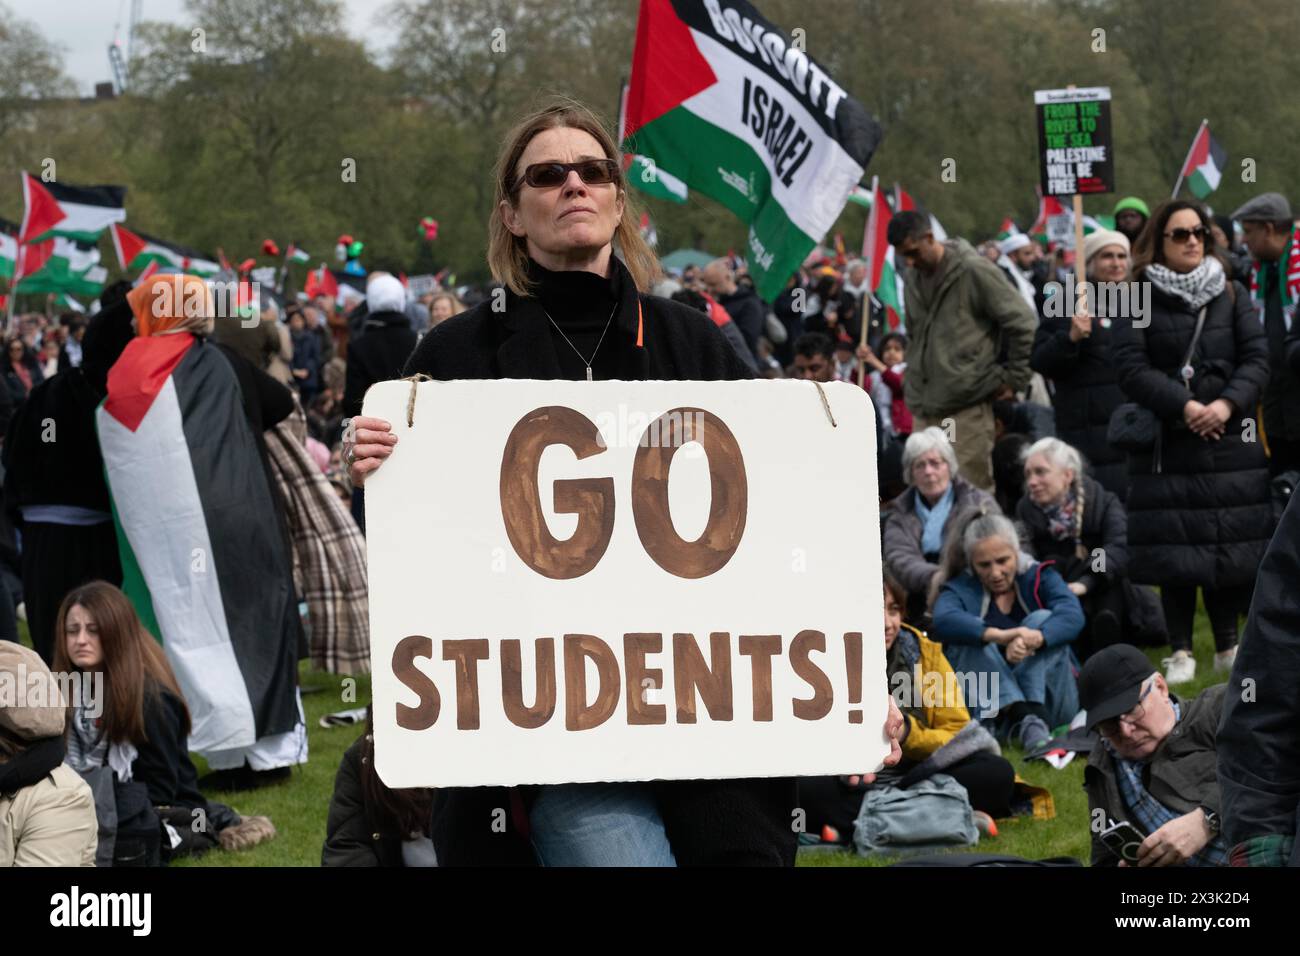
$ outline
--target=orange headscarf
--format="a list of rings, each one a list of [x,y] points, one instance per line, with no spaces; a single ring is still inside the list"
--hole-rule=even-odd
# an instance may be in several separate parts
[[[201,277],[185,274],[153,276],[127,294],[127,301],[135,317],[137,335],[143,337],[184,331],[197,335],[209,335],[213,327],[213,297],[207,284]]]

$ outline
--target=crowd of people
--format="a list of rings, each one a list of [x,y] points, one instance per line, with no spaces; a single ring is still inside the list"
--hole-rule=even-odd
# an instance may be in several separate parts
[[[0,842],[0,862],[151,863],[218,846],[231,850],[274,837],[274,825],[206,798],[203,789],[245,789],[280,780],[307,757],[296,661],[346,675],[368,667],[363,495],[366,480],[395,450],[390,424],[360,415],[366,388],[391,378],[802,379],[860,384],[875,408],[888,676],[965,674],[986,697],[892,701],[886,731],[894,750],[880,774],[840,779],[687,781],[392,792],[375,775],[370,724],[339,768],[322,860],[327,865],[793,862],[792,806],[807,807],[827,842],[847,842],[872,793],[914,789],[938,800],[953,779],[986,833],[1024,794],[1003,747],[1040,756],[1074,724],[1091,733],[1086,781],[1090,803],[1108,816],[1106,834],[1093,830],[1095,864],[1220,864],[1230,856],[1213,771],[1222,688],[1182,702],[1171,688],[1196,678],[1191,636],[1199,591],[1211,621],[1217,674],[1232,671],[1257,575],[1300,465],[1300,326],[1293,323],[1300,273],[1295,221],[1284,197],[1266,193],[1225,218],[1192,201],[1120,201],[1113,230],[1092,231],[1078,252],[1092,283],[1146,285],[1150,297],[1063,300],[1074,253],[1017,233],[981,244],[935,237],[930,216],[900,211],[887,231],[905,279],[901,318],[872,297],[866,262],[815,255],[770,306],[757,296],[741,260],[728,256],[666,276],[632,219],[613,140],[588,112],[568,103],[531,114],[505,142],[495,174],[487,260],[500,289],[440,289],[416,297],[387,269],[368,273],[364,300],[348,311],[327,296],[262,294],[250,315],[197,314],[159,304],[164,277],[107,288],[90,317],[19,315],[6,342],[4,515],[0,541],[0,667],[106,675],[106,708],[48,707],[0,713],[0,811],[20,821]],[[200,505],[218,515],[204,488],[231,454],[248,463],[243,513],[207,523],[212,555],[237,548],[267,556],[256,577],[222,579],[221,589],[251,586],[260,603],[194,617],[178,583],[193,557],[184,529],[140,507],[116,424],[171,375]],[[209,638],[231,648],[244,672],[238,690],[193,676],[212,660],[193,651]],[[256,689],[256,717],[237,741],[212,729]],[[497,806],[511,806],[505,841],[478,824]],[[62,819],[58,841],[44,845],[34,836],[41,813]],[[1161,674],[1137,648],[1169,646]],[[26,618],[35,652],[17,646],[17,618]],[[198,779],[189,751],[203,752],[214,775]]]

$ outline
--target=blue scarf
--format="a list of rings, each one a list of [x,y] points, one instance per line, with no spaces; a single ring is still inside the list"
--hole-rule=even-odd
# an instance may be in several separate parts
[[[942,548],[944,527],[951,511],[954,498],[954,486],[950,483],[949,488],[933,508],[927,506],[924,496],[917,490],[915,494],[915,504],[916,512],[923,524],[922,549],[923,554],[938,553]]]

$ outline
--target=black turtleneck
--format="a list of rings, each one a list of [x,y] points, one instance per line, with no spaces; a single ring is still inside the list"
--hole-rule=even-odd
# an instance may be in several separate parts
[[[561,372],[566,379],[586,380],[586,359],[592,359],[593,379],[600,380],[616,379],[619,374],[619,348],[616,342],[618,317],[611,317],[619,300],[619,291],[615,286],[616,280],[585,271],[551,272],[530,259],[529,274],[536,283],[533,296],[555,323],[547,322]],[[572,345],[568,344],[554,325],[559,326]]]

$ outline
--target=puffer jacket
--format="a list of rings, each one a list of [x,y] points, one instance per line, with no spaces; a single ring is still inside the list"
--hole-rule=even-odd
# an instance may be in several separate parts
[[[1274,527],[1266,457],[1255,427],[1249,430],[1244,418],[1255,419],[1257,403],[1269,376],[1267,341],[1244,288],[1235,283],[1208,304],[1203,331],[1191,363],[1195,371],[1190,396],[1177,374],[1196,325],[1196,312],[1184,301],[1153,287],[1148,328],[1122,321],[1115,326],[1112,350],[1120,385],[1129,399],[1151,410],[1163,422],[1159,472],[1154,472],[1152,453],[1130,455],[1128,502],[1130,575],[1138,583],[1224,587],[1253,582]],[[1222,397],[1234,410],[1219,440],[1205,441],[1185,427],[1182,409],[1191,396],[1205,405]]]
[[[1209,687],[1191,702],[1180,702],[1181,717],[1169,735],[1148,761],[1144,784],[1152,797],[1170,810],[1181,815],[1201,807],[1220,815],[1221,797],[1216,773],[1217,757],[1215,736],[1224,706],[1226,683]],[[1090,754],[1084,773],[1084,787],[1088,795],[1090,820],[1097,809],[1102,809],[1108,817],[1107,823],[1125,821],[1134,822],[1120,795],[1114,759],[1100,739]],[[1097,829],[1092,829],[1092,866],[1116,866],[1119,859],[1100,842]]]
[[[922,302],[915,272],[905,270],[905,305],[911,341],[908,348],[908,370],[904,383],[906,402],[913,415],[934,420],[988,400],[1003,384],[1018,392],[1028,385],[1032,374],[1029,363],[1037,321],[1034,312],[998,267],[976,252],[964,239],[946,241],[944,270],[928,306]],[[1007,352],[1005,366],[997,361],[1005,337]]]

